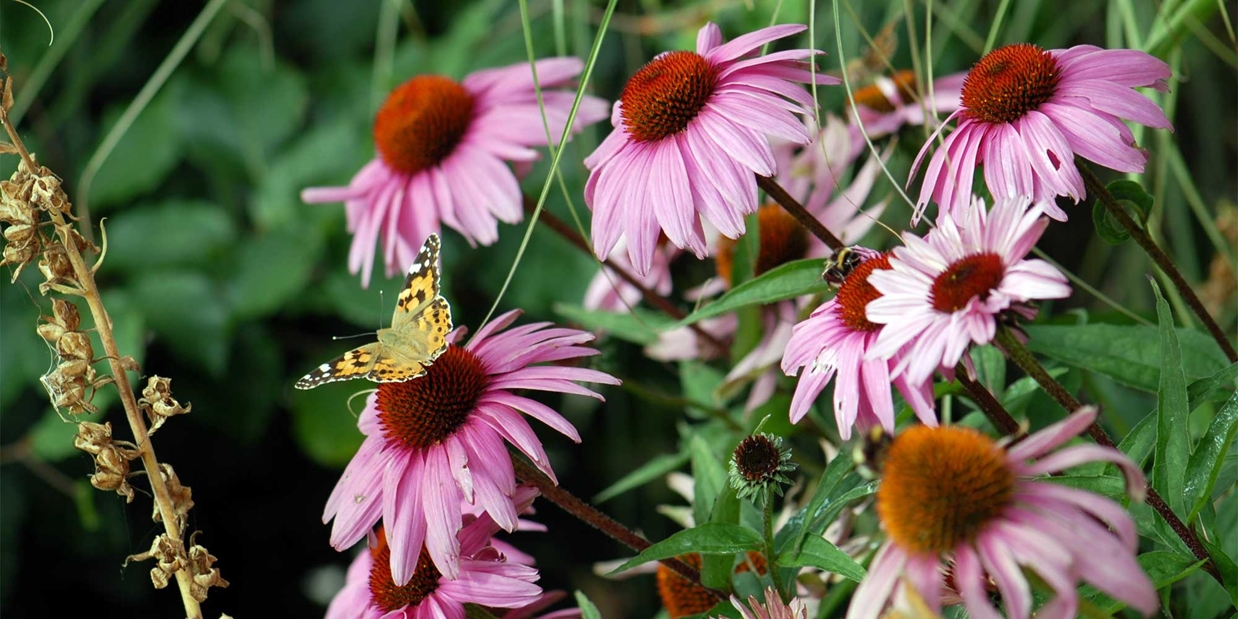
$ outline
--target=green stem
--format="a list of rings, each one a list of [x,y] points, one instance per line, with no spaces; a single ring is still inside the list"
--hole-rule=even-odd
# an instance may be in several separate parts
[[[1176,289],[1193,312],[1201,321],[1232,363],[1238,362],[1238,352],[1220,327],[1209,313],[1169,256],[1160,248],[1146,231],[1135,222],[1084,162],[1077,160],[1078,168],[1082,175],[1089,193],[1095,195],[1112,217],[1117,220],[1136,242],[1171,281]]]
[[[773,519],[774,488],[771,484],[764,492],[764,507],[763,511],[764,529],[764,552],[766,556],[767,568],[770,574],[775,588],[781,599],[785,602],[789,599],[786,587],[782,580],[779,568],[776,561],[776,555],[774,546]]]
[[[998,329],[995,341],[1018,366],[1031,377],[1069,414],[1084,406],[1067,389],[1055,380],[1035,358],[1033,354],[1015,335],[1009,328],[1003,326]],[[1194,532],[1185,525],[1149,482],[1146,486],[1148,504],[1158,513],[1198,559],[1205,561],[1203,568],[1220,583],[1224,584],[1217,568],[1207,551]],[[1093,422],[1088,429],[1088,433],[1097,444],[1117,450],[1117,446],[1098,423]]]

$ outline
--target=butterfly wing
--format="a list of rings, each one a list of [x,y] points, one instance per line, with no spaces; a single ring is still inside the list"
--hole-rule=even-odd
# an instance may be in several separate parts
[[[397,331],[408,327],[415,319],[434,299],[439,298],[441,274],[439,262],[440,240],[437,234],[431,234],[423,244],[405,279],[404,285],[397,298],[391,329]]]
[[[378,342],[374,342],[349,351],[337,358],[321,365],[294,383],[296,388],[306,390],[328,383],[358,378],[369,375],[375,368],[378,361],[389,358],[383,352],[383,345]]]

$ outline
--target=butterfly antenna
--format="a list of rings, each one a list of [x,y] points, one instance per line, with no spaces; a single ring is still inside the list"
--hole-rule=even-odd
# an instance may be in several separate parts
[[[352,408],[352,404],[354,399],[359,396],[366,396],[377,391],[376,387],[375,389],[369,389],[357,392],[351,395],[346,402],[346,405],[349,411],[355,418],[359,417],[359,413]]]
[[[373,336],[376,332],[365,332],[357,334],[342,336],[332,336],[332,340],[336,341],[353,338],[367,336]]]

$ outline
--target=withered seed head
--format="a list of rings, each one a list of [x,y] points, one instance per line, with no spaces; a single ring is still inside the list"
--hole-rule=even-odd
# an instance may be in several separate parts
[[[153,434],[169,417],[191,412],[192,404],[187,404],[183,406],[171,395],[170,385],[171,379],[152,375],[143,391],[139,404],[146,412],[152,424],[149,432]]]
[[[62,299],[52,299],[53,315],[42,317],[45,322],[37,327],[38,334],[49,343],[55,345],[66,332],[78,331],[80,324],[80,316],[75,305]]]
[[[110,422],[100,424],[92,422],[81,422],[78,427],[78,433],[74,439],[74,448],[96,455],[102,451],[103,447],[112,443],[112,428]]]
[[[106,491],[114,491],[118,494],[125,497],[127,503],[131,503],[134,497],[134,490],[127,480],[129,473],[129,461],[126,457],[125,451],[113,444],[104,447],[95,458],[96,471],[90,478],[91,484],[98,489]]]
[[[76,280],[72,265],[62,245],[52,244],[47,247],[38,263],[39,270],[46,282],[40,285],[40,292],[45,295],[52,284],[57,284],[65,282],[75,282]]]
[[[206,601],[208,589],[212,587],[227,588],[230,584],[221,577],[219,570],[212,566],[218,559],[209,553],[206,548],[196,543],[196,531],[190,538],[190,543],[188,567],[192,576],[191,595],[199,602]]]
[[[65,332],[57,343],[57,352],[61,359],[66,361],[77,360],[89,362],[93,359],[93,348],[90,339],[86,334],[79,331]]]
[[[43,376],[41,380],[56,408],[67,409],[70,414],[81,414],[85,412],[97,412],[97,408],[92,405],[86,397],[86,386],[93,386],[96,374],[88,361],[77,359],[63,362],[51,372]]]
[[[187,514],[194,505],[192,498],[192,491],[190,487],[182,485],[172,466],[166,463],[160,463],[160,475],[165,482],[171,499],[172,507],[177,519],[177,531],[183,531],[187,520]],[[154,504],[152,518],[156,522],[163,522],[162,516],[158,504]]]

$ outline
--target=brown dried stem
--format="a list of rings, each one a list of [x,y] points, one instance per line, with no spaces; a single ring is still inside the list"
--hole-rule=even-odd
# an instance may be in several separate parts
[[[1066,388],[1055,380],[1035,358],[1033,354],[1007,327],[1001,326],[997,332],[995,341],[1018,366],[1031,377],[1061,406],[1070,413],[1084,406]],[[1224,585],[1217,567],[1194,531],[1185,525],[1149,482],[1146,486],[1147,502],[1165,521],[1196,557],[1204,562],[1203,569],[1220,583]],[[1088,433],[1097,444],[1117,450],[1117,446],[1099,424],[1094,422],[1088,428]]]
[[[1199,319],[1224,352],[1231,363],[1238,362],[1238,352],[1228,338],[1223,330],[1208,312],[1201,301],[1172,260],[1142,227],[1132,219],[1123,207],[1106,188],[1087,165],[1080,163],[1078,167],[1085,182],[1088,192],[1096,196],[1112,217],[1116,219],[1153,261],[1161,271],[1167,275],[1185,302]]]
[[[101,341],[130,427],[140,452],[140,456],[168,537],[183,549],[183,544],[172,499],[162,476],[153,446],[149,440],[146,424],[128,379],[114,335],[112,323],[104,307],[95,282],[92,269],[87,265],[72,234],[72,225],[55,209],[46,210],[81,288],[77,291],[86,301],[93,317],[96,331]],[[192,619],[200,619],[202,615],[199,603],[191,594],[192,576],[187,569],[180,569],[175,573],[186,615]],[[0,120],[29,170],[35,171],[39,169],[8,120],[7,111],[0,107]]]
[[[653,545],[650,541],[556,484],[521,454],[509,448],[517,479],[535,486],[543,496],[568,513],[635,551],[639,553]],[[677,559],[671,558],[658,561],[691,582],[700,584],[701,578],[698,570]],[[727,593],[702,586],[719,600],[727,599]]]

